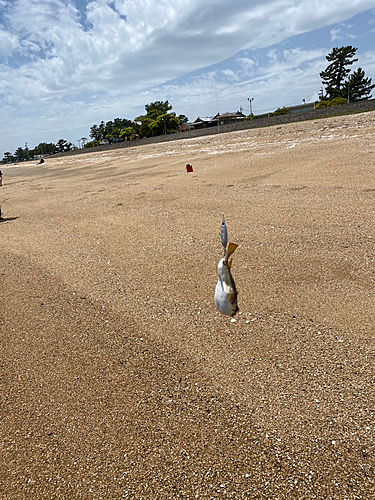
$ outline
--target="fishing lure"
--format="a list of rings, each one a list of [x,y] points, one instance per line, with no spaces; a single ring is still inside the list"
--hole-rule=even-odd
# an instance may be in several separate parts
[[[226,251],[228,240],[228,234],[226,225],[225,221],[224,212],[222,221],[220,234],[221,238],[221,242],[223,246],[224,252],[224,256],[226,255]]]

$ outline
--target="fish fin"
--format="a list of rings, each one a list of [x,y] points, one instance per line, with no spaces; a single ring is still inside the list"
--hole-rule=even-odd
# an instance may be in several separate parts
[[[233,259],[229,260],[227,265],[230,270],[232,265],[232,260]]]
[[[228,247],[227,252],[224,259],[225,261],[226,262],[227,262],[230,256],[231,256],[238,246],[237,244],[233,243],[229,243]]]

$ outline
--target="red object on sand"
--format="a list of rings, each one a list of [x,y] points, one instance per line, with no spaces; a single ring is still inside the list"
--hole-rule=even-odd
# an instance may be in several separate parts
[[[186,168],[187,172],[193,172],[193,168],[192,165],[188,164],[187,163]]]

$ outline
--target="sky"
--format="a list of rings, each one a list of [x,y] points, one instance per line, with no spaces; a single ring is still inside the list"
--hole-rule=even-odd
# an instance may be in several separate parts
[[[54,142],[64,139],[78,146],[78,139],[89,138],[91,125],[119,117],[132,120],[145,112],[145,105],[158,100],[168,100],[177,115],[184,114],[193,122],[198,116],[212,116],[218,113],[241,110],[248,115],[250,108],[248,98],[253,98],[252,111],[256,114],[273,111],[279,107],[317,100],[322,84],[319,73],[327,67],[326,55],[335,47],[350,45],[357,47],[358,61],[351,68],[363,67],[366,75],[375,81],[375,0],[235,0],[26,0],[0,0],[0,155],[28,145],[30,149],[42,142]]]

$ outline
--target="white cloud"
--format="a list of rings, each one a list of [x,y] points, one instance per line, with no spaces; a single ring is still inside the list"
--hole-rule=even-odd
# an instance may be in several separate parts
[[[332,29],[330,32],[330,37],[331,41],[333,41],[338,40],[342,38],[341,34],[342,30],[340,29]]]
[[[188,115],[192,120],[202,113],[198,110],[206,109],[206,115],[212,115],[219,111],[234,111],[242,106],[246,111],[248,107],[247,97],[254,97],[253,108],[256,113],[271,111],[282,105],[287,105],[302,102],[303,97],[308,101],[317,99],[317,94],[321,86],[319,72],[323,69],[326,52],[325,50],[309,50],[296,49],[292,51],[285,51],[278,54],[276,50],[271,53],[271,57],[263,66],[258,64],[250,79],[243,78],[244,74],[242,67],[230,80],[218,81],[218,74],[214,72],[196,77],[190,82],[183,85],[164,85],[158,88],[158,96],[163,99],[172,96],[172,102],[180,102],[183,108],[181,111]],[[304,69],[299,68],[303,65]]]
[[[186,114],[185,106],[195,114],[208,114],[203,106],[210,106],[214,111],[221,103],[229,105],[231,95],[237,108],[250,89],[266,82],[273,88],[274,82],[291,86],[288,78],[292,75],[302,81],[297,66],[306,65],[312,68],[315,61],[323,61],[328,48],[303,50],[299,47],[268,51],[268,59],[261,61],[252,56],[255,49],[267,48],[288,38],[335,22],[339,23],[373,6],[373,1],[367,0],[323,2],[319,0],[254,0],[251,4],[246,0],[208,0],[203,3],[199,0],[91,0],[84,4],[83,0],[0,0],[0,72],[0,104],[3,123],[15,134],[10,146],[4,143],[5,131],[0,136],[6,150],[24,142],[24,136],[33,133],[34,141],[47,140],[43,135],[61,134],[75,128],[86,127],[86,136],[92,123],[118,116],[134,118],[147,101],[169,98],[178,112]],[[247,48],[247,52],[235,58],[232,65],[177,83],[165,83],[222,61]],[[339,37],[341,28],[336,28],[332,36]],[[203,107],[196,113],[198,104]],[[197,104],[192,107],[191,98]]]
[[[3,56],[11,56],[13,52],[17,49],[19,45],[17,37],[10,33],[2,29],[0,29],[0,55]]]
[[[330,32],[331,37],[330,38],[332,42],[341,40],[345,38],[353,39],[357,38],[354,34],[346,32],[344,33],[342,29],[340,28],[338,29],[332,29]]]
[[[366,77],[371,77],[372,79],[372,83],[375,83],[375,50],[369,50],[362,54],[358,57],[358,61],[353,68],[353,70],[358,69],[358,67],[363,67],[361,68],[365,70]],[[375,98],[375,92],[373,92],[373,98]]]
[[[275,49],[273,49],[267,52],[267,56],[269,57],[271,63],[273,63],[277,62],[277,50]]]
[[[227,70],[223,70],[221,73],[226,76],[228,80],[233,81],[238,80],[239,78],[239,76],[233,71],[229,69],[225,69]]]
[[[236,62],[238,62],[242,68],[243,70],[247,71],[254,67],[255,63],[256,64],[254,60],[246,57],[238,57],[237,59],[236,57]]]

